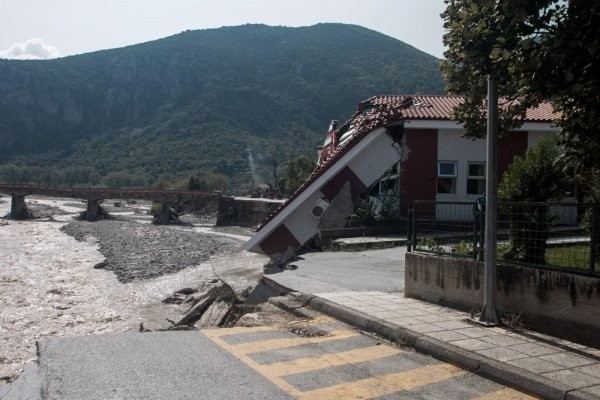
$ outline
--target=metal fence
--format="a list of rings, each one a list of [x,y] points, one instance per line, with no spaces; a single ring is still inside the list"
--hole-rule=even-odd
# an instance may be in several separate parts
[[[501,263],[524,265],[538,268],[568,271],[583,274],[600,276],[600,204],[562,203],[512,203],[498,202],[497,236],[497,261]],[[484,256],[485,210],[484,203],[457,202],[415,201],[409,210],[408,252],[414,250],[448,256],[463,257],[482,261]]]

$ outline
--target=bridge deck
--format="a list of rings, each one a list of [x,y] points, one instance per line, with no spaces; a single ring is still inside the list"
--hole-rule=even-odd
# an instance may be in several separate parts
[[[35,195],[70,198],[75,198],[89,200],[116,199],[120,198],[127,199],[151,200],[160,201],[168,201],[212,197],[219,196],[212,193],[183,190],[145,189],[124,189],[110,188],[62,187],[20,184],[0,184],[0,192],[12,196],[20,196]]]

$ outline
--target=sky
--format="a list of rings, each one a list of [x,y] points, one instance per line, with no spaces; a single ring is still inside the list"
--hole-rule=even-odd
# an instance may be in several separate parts
[[[446,8],[442,0],[211,0],[0,0],[0,58],[41,59],[59,57],[131,45],[165,37],[187,30],[214,28],[252,23],[260,23],[276,26],[307,26],[322,22],[331,22],[355,24],[389,35],[438,58],[442,58],[443,48],[442,42],[443,24],[440,14]]]

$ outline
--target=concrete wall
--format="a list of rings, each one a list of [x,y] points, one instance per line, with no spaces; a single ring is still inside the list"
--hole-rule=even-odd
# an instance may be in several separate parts
[[[260,224],[263,219],[281,205],[283,201],[279,200],[275,200],[246,198],[220,197],[219,202],[216,225],[219,226],[235,226],[254,227]]]
[[[505,317],[520,315],[525,326],[538,331],[580,342],[597,346],[600,329],[600,279],[596,278],[555,271],[548,271],[503,265],[498,265],[497,274],[497,300],[498,312]],[[436,303],[449,305],[466,310],[480,311],[483,295],[483,263],[465,259],[452,258],[412,252],[406,254],[405,289],[406,296]]]

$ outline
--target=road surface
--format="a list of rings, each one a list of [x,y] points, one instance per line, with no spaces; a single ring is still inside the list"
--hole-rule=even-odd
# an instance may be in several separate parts
[[[40,343],[40,364],[37,371],[21,376],[29,379],[29,385],[16,385],[19,389],[7,394],[3,399],[91,399],[278,399],[446,399],[532,399],[527,395],[482,378],[457,367],[388,343],[378,338],[365,334],[327,316],[319,315],[315,319],[292,321],[269,326],[220,328],[197,331],[160,332],[56,338]],[[37,375],[39,398],[32,397],[32,376]]]

